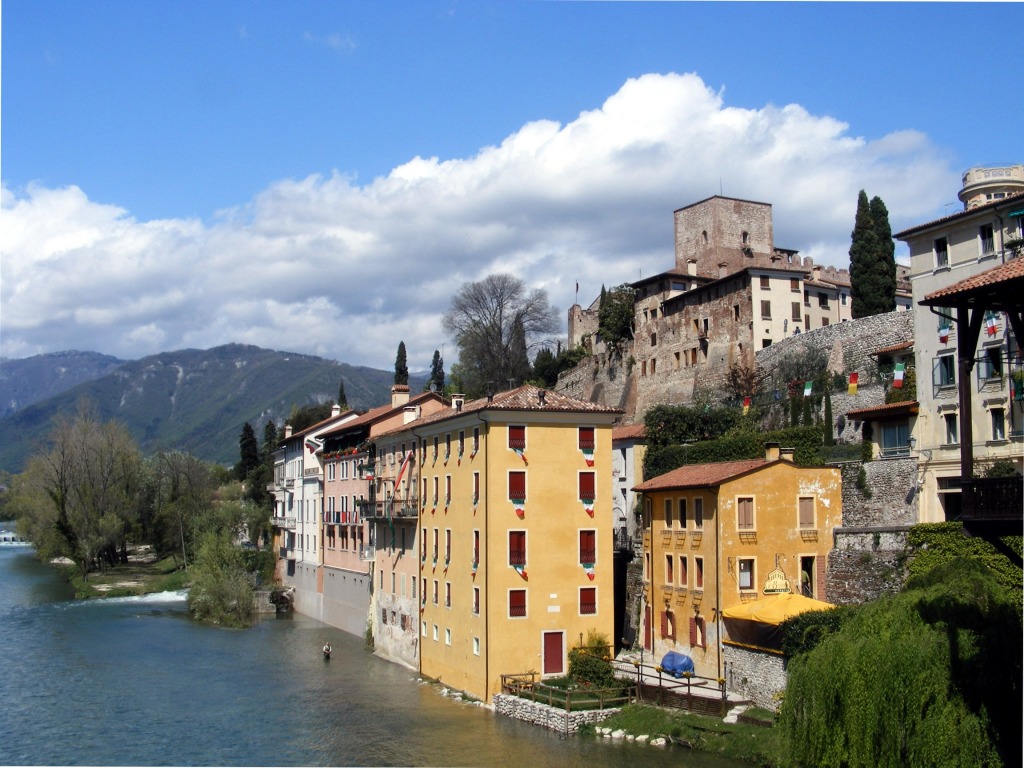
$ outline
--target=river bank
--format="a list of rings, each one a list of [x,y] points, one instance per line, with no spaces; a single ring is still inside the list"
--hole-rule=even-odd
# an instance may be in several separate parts
[[[58,558],[49,563],[74,588],[75,598],[81,600],[110,597],[127,597],[166,592],[175,592],[186,588],[189,580],[188,572],[179,566],[177,561],[170,557],[159,559],[147,544],[129,547],[128,562],[117,564],[101,571],[92,571],[85,578],[72,561],[66,558]]]

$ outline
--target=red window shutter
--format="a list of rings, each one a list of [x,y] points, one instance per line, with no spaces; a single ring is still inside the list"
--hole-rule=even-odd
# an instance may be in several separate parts
[[[578,446],[580,450],[587,449],[593,449],[595,446],[595,432],[593,427],[580,427],[579,430]]]
[[[595,497],[595,472],[579,472],[579,498],[582,500],[593,500]]]
[[[526,590],[511,590],[509,593],[509,615],[512,617],[522,617],[526,616]]]
[[[510,500],[525,500],[526,496],[526,475],[525,471],[510,471],[508,476],[509,496]]]
[[[596,562],[596,532],[592,530],[581,530],[579,535],[580,563],[589,563],[591,564]]]
[[[526,565],[526,535],[525,531],[509,531],[509,565]]]
[[[696,647],[698,639],[697,621],[693,616],[689,620],[689,643],[691,647]]]
[[[596,588],[591,587],[587,588],[581,588],[580,593],[580,615],[591,615],[596,614]]]
[[[661,623],[661,635],[663,639],[667,639],[669,631],[668,612],[663,610],[660,615]]]
[[[509,426],[508,430],[509,448],[523,450],[526,446],[526,426]]]

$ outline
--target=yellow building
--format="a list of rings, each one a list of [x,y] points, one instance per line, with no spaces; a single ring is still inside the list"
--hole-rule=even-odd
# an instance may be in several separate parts
[[[634,490],[644,493],[644,648],[659,659],[669,650],[691,656],[697,676],[723,678],[723,670],[721,610],[771,594],[795,592],[826,601],[824,574],[834,528],[842,523],[841,476],[837,468],[795,466],[791,452],[769,443],[765,458],[685,466],[639,484]]]
[[[621,411],[528,386],[469,402],[453,396],[453,407],[409,425],[418,442],[420,516],[420,673],[487,702],[500,690],[501,675],[534,671],[553,676],[566,674],[569,650],[594,630],[613,640],[613,544],[611,462],[612,447],[611,424]]]

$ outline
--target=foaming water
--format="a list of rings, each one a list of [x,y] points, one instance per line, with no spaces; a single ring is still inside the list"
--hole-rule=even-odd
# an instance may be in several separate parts
[[[3,552],[0,561],[0,765],[262,765],[503,766],[511,763],[538,768],[607,768],[633,765],[721,768],[735,764],[680,752],[586,738],[568,738],[493,714],[490,710],[444,697],[408,669],[373,657],[359,639],[299,615],[284,619],[269,618],[247,630],[229,630],[198,624],[189,618],[183,593],[74,602],[57,576],[26,553]],[[330,662],[324,662],[320,649],[328,639],[335,650]]]

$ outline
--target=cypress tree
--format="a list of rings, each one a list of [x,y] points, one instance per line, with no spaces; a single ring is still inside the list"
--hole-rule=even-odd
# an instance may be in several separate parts
[[[348,410],[347,398],[345,391],[343,377],[339,381],[339,387],[337,403],[343,412]]]
[[[394,385],[408,385],[408,381],[409,373],[407,363],[407,355],[404,341],[400,341],[397,352],[395,366]]]
[[[257,439],[253,428],[250,423],[246,421],[239,438],[240,461],[236,466],[236,477],[240,480],[244,480],[252,469],[256,468],[259,464],[259,449]]]
[[[835,444],[834,435],[834,430],[831,399],[830,392],[831,387],[827,387],[825,391],[824,400],[824,413],[823,417],[824,427],[824,436],[823,441],[825,446],[831,446]]]
[[[433,388],[435,392],[443,393],[445,385],[445,375],[442,358],[439,351],[435,350],[432,358],[430,378],[426,386],[427,390]]]
[[[874,225],[879,249],[878,261],[880,278],[884,269],[884,282],[881,286],[882,290],[878,298],[878,313],[894,311],[896,307],[895,301],[896,283],[896,267],[894,254],[895,248],[887,208],[880,197],[876,196],[870,200],[869,207]]]

